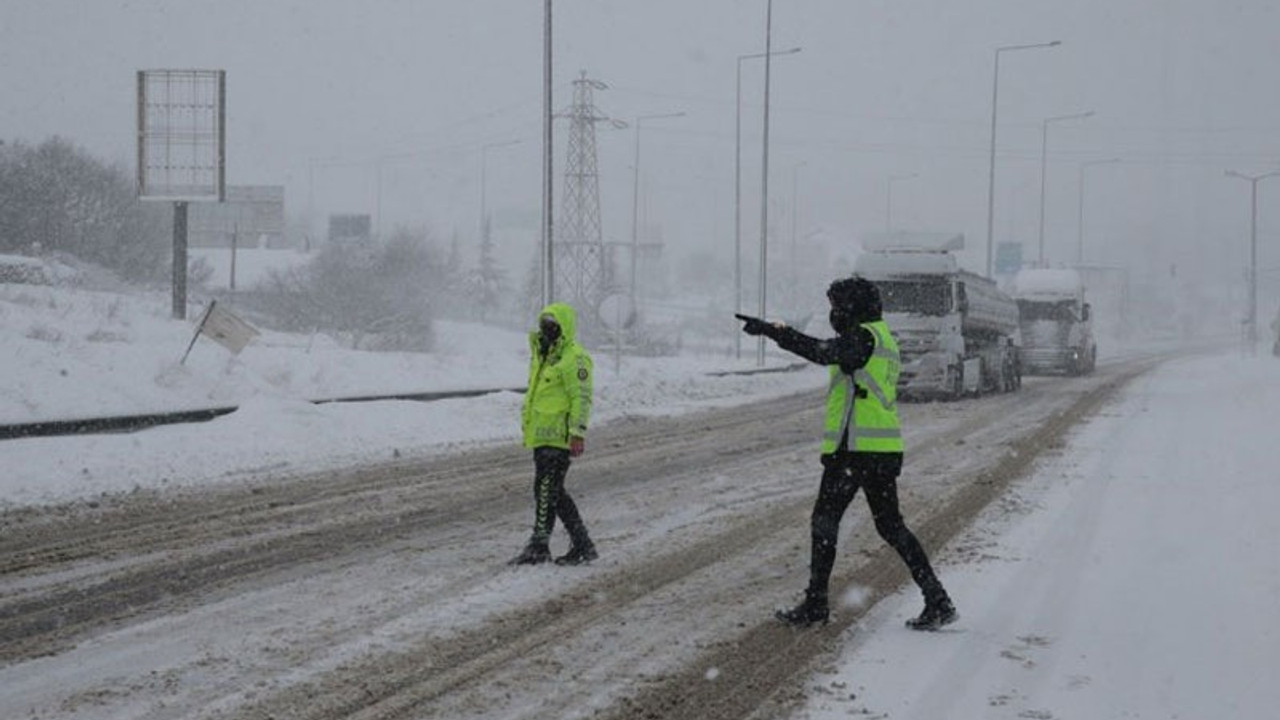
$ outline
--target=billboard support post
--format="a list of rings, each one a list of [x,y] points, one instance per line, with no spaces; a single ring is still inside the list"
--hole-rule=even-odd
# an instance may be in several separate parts
[[[137,71],[137,191],[140,200],[161,200],[173,202],[173,319],[186,319],[188,207],[189,202],[222,202],[225,198],[225,91],[226,85],[225,70],[160,69]]]
[[[173,319],[182,320],[186,319],[187,274],[188,239],[187,235],[188,221],[188,203],[184,201],[175,201],[173,217],[173,252],[172,311]]]
[[[238,224],[236,224],[231,235],[231,251],[230,262],[229,289],[233,294],[236,289],[236,258],[239,230]]]

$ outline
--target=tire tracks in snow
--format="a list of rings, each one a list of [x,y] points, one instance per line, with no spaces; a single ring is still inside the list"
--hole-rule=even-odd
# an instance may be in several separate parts
[[[237,487],[109,498],[96,507],[84,503],[0,513],[0,664],[59,651],[85,635],[127,620],[138,620],[190,606],[210,593],[235,591],[235,586],[279,572],[364,551],[427,528],[464,523],[482,524],[486,518],[524,511],[528,495],[510,490],[526,486],[530,465],[527,451],[506,447],[465,454],[290,478],[269,479]],[[761,438],[769,421],[800,415],[810,409],[812,402],[804,396],[662,421],[617,422],[596,432],[597,442],[611,448],[598,463],[614,482],[634,480],[638,471],[660,474],[679,462],[714,463],[720,451],[699,446],[699,434],[709,427],[731,431],[758,426],[748,437]],[[637,463],[634,454],[662,447],[668,451]]]
[[[807,527],[797,523],[811,505],[816,463],[805,466],[803,488],[784,483],[732,486],[710,520],[712,531],[658,543],[642,533],[631,556],[619,548],[620,565],[592,571],[542,602],[525,603],[445,638],[422,638],[397,651],[380,651],[331,670],[223,703],[202,718],[417,718],[425,714],[464,715],[494,707],[487,688],[506,686],[514,716],[573,715],[592,705],[606,717],[743,717],[787,685],[788,679],[838,638],[838,632],[798,633],[774,623],[763,608],[746,608],[755,621],[718,619],[715,608],[700,608],[741,576],[748,597],[778,596],[800,582],[792,563],[806,560]],[[0,515],[0,631],[0,663],[59,652],[82,638],[146,618],[174,613],[261,585],[279,585],[315,569],[415,542],[427,547],[471,533],[509,532],[510,518],[527,514],[530,463],[525,451],[501,449],[260,483],[212,492],[167,493],[106,503],[100,508],[75,507]],[[594,432],[593,452],[571,472],[574,484],[611,500],[659,492],[717,473],[744,477],[795,470],[796,458],[810,459],[820,403],[815,393],[665,420],[617,421]],[[1093,397],[1102,398],[1135,371],[1130,364],[1110,372],[1100,385],[1025,439],[995,469],[974,471],[971,483],[951,476],[948,449],[959,443],[981,444],[985,428],[1011,422],[1040,422],[1043,409],[1020,412],[1018,393],[941,408],[959,421],[938,424],[909,445],[908,469],[929,492],[904,490],[903,505],[923,543],[934,549],[976,513],[1076,419]],[[645,626],[654,645],[690,637],[678,667],[653,665],[668,658],[647,647],[582,649],[586,638],[619,624],[655,622],[642,606],[670,602],[671,627]],[[531,705],[519,685],[545,671],[528,667],[569,652],[585,652],[578,669],[615,668],[632,676],[592,689],[563,684],[560,693],[535,690]],[[868,552],[870,559],[836,578],[837,589],[855,577],[878,598],[900,585],[907,575],[862,527],[853,541],[842,541],[842,559]],[[841,611],[833,627],[842,630],[858,618]],[[465,583],[442,594],[456,601],[471,586]],[[643,672],[624,670],[628,662],[646,666]],[[594,499],[579,499],[589,513]]]
[[[755,561],[783,564],[779,556],[795,553],[790,539],[798,529],[789,524],[779,527],[777,516],[801,516],[812,501],[807,488],[801,499],[730,521],[726,527],[678,550],[633,563],[580,584],[541,604],[526,606],[448,639],[427,638],[407,649],[371,657],[239,709],[228,717],[240,719],[260,718],[393,720],[426,716],[461,716],[485,708],[488,687],[518,687],[521,666],[551,657],[578,638],[615,622],[624,610],[723,565]],[[646,690],[629,693],[626,687],[603,693],[611,704],[605,718],[671,718],[743,717],[757,707],[798,669],[804,668],[825,645],[814,640],[828,635],[798,633],[758,613],[758,622],[737,624],[746,632],[710,641],[709,650],[682,669],[660,677],[645,679]],[[957,484],[965,486],[923,520],[916,518],[917,533],[929,548],[948,540],[1075,422],[1089,412],[1129,377],[1123,374],[1097,388],[1017,443],[1018,450],[997,466]],[[985,407],[959,426],[937,433],[913,446],[913,455],[945,454],[946,448],[979,434],[995,421],[1017,414],[1008,406],[1017,400],[1013,395]],[[871,559],[836,579],[839,590],[854,576],[873,590],[869,603],[900,586],[907,576],[892,552],[876,551]],[[541,697],[502,708],[504,717],[571,716],[592,700],[569,691],[558,698]],[[785,447],[749,459],[764,463],[795,454],[795,448]],[[678,605],[669,608],[676,625],[686,608]],[[837,630],[856,621],[856,614],[836,620]],[[450,698],[468,694],[473,698],[462,702]]]
[[[792,698],[775,696],[794,686],[793,676],[805,672],[817,657],[835,648],[845,630],[857,623],[863,610],[836,614],[828,626],[820,630],[795,630],[770,621],[758,622],[729,647],[708,653],[691,667],[646,690],[615,711],[602,716],[611,720],[659,717],[673,719],[740,718],[774,714]],[[1045,451],[1058,447],[1068,430],[1100,409],[1121,388],[1156,365],[1157,360],[1143,359],[1122,364],[1110,377],[1015,443],[1014,448],[996,464],[966,479],[961,488],[941,506],[912,520],[913,531],[927,548],[939,548],[963,530],[984,507],[1000,496],[1030,469]],[[891,549],[882,548],[874,557],[833,582],[833,596],[839,596],[849,589],[851,575],[865,591],[862,608],[869,608],[910,580],[905,568]],[[716,682],[707,682],[708,670],[716,668]]]

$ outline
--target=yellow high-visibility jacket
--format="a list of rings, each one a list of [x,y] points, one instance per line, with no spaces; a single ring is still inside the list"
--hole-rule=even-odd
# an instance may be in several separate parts
[[[544,357],[539,347],[540,330],[529,333],[531,357],[528,385],[522,411],[523,445],[528,448],[549,447],[568,449],[571,435],[585,438],[591,414],[593,387],[593,362],[591,356],[576,340],[576,312],[569,304],[553,303],[542,310],[538,317],[549,314],[555,318],[561,329],[561,334]]]
[[[896,407],[896,391],[901,365],[898,348],[886,322],[880,320],[862,324],[873,336],[875,343],[873,352],[866,364],[851,376],[843,372],[838,364],[830,366],[830,382],[827,396],[825,425],[821,451],[823,455],[836,453],[847,433],[847,451],[858,452],[902,453],[904,449]]]

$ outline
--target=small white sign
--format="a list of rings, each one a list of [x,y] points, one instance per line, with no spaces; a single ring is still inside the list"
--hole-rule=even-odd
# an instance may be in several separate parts
[[[198,332],[218,342],[230,350],[233,354],[237,354],[255,337],[260,334],[255,328],[228,310],[217,305],[215,300],[206,314]]]

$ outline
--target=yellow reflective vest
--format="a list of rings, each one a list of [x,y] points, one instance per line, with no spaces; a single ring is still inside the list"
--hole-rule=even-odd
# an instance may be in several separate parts
[[[904,449],[896,408],[896,392],[901,363],[897,345],[886,323],[881,320],[860,325],[870,332],[874,339],[874,349],[865,366],[856,370],[852,376],[844,373],[838,365],[830,365],[830,380],[827,398],[825,426],[821,449],[823,455],[836,453],[847,433],[847,450],[857,452],[901,453]]]
[[[539,345],[539,330],[529,333],[531,356],[529,379],[522,410],[523,445],[528,448],[547,447],[568,449],[570,436],[585,437],[592,407],[593,379],[593,363],[589,354],[576,340],[576,312],[569,304],[553,303],[542,310],[538,317],[549,314],[555,317],[562,333],[543,357]]]

